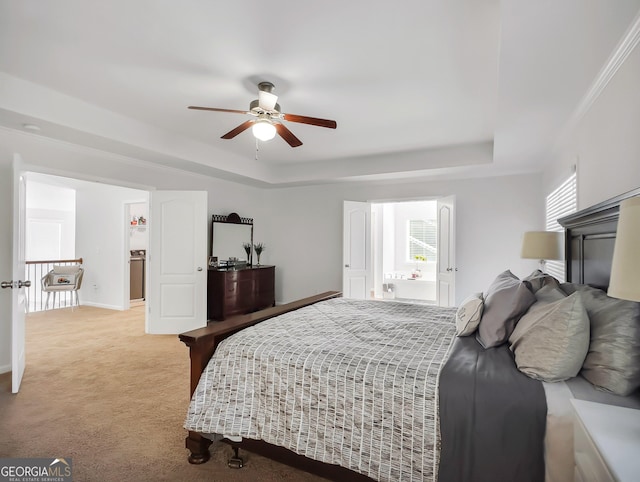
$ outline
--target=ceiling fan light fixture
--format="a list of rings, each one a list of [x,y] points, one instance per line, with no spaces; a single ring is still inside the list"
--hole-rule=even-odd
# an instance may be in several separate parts
[[[271,111],[275,109],[278,96],[269,92],[259,91],[258,95],[260,95],[258,99],[260,108],[267,111]]]
[[[300,147],[302,143],[286,126],[282,121],[286,121],[336,129],[337,125],[336,121],[300,115],[283,113],[277,101],[279,97],[273,94],[274,85],[269,82],[259,82],[258,98],[250,102],[249,111],[211,107],[189,106],[189,109],[246,114],[255,117],[255,120],[248,120],[220,137],[223,139],[232,139],[251,127],[254,137],[258,140],[267,141],[273,139],[278,134],[291,148]]]
[[[262,141],[266,141],[270,140],[274,138],[276,134],[276,128],[270,120],[266,119],[259,119],[252,125],[252,132],[255,138]]]

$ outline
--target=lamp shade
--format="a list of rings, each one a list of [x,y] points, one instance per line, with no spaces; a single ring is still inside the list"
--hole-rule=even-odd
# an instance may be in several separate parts
[[[634,301],[640,301],[640,195],[621,202],[616,236],[608,295],[612,297]]]
[[[543,231],[524,232],[521,255],[522,258],[529,258],[543,260],[554,260],[561,259],[561,252],[562,254],[561,244],[563,237],[563,232]]]

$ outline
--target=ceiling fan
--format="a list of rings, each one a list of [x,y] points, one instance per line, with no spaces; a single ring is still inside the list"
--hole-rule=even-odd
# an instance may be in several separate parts
[[[281,121],[287,121],[300,123],[335,129],[337,125],[336,121],[292,114],[283,113],[277,101],[278,97],[272,93],[274,86],[271,82],[259,82],[258,98],[250,103],[250,110],[247,111],[209,107],[189,106],[189,109],[247,114],[256,118],[245,122],[220,137],[224,139],[231,139],[251,127],[254,135],[257,139],[264,141],[271,140],[277,132],[291,147],[297,147],[303,144]]]

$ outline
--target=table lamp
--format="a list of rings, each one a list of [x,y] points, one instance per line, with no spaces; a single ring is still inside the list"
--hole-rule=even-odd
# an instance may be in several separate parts
[[[546,260],[555,260],[562,259],[561,255],[562,251],[561,247],[561,243],[563,239],[563,233],[551,231],[533,231],[524,233],[521,254],[522,258],[538,259],[540,263],[540,269],[543,273],[545,269]]]

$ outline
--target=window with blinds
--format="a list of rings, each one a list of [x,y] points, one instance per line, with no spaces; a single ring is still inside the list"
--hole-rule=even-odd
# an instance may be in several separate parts
[[[577,211],[577,177],[575,172],[564,182],[560,186],[547,196],[546,201],[546,224],[545,229],[548,231],[558,231],[562,232],[564,230],[557,220],[562,217]],[[558,260],[548,260],[545,267],[546,272],[550,274],[562,282],[565,282],[565,265],[564,261]]]
[[[408,241],[409,247],[408,251],[409,255],[409,261],[412,262],[417,260],[422,261],[430,260],[435,261],[437,253],[437,224],[436,220],[409,220],[409,234]]]

